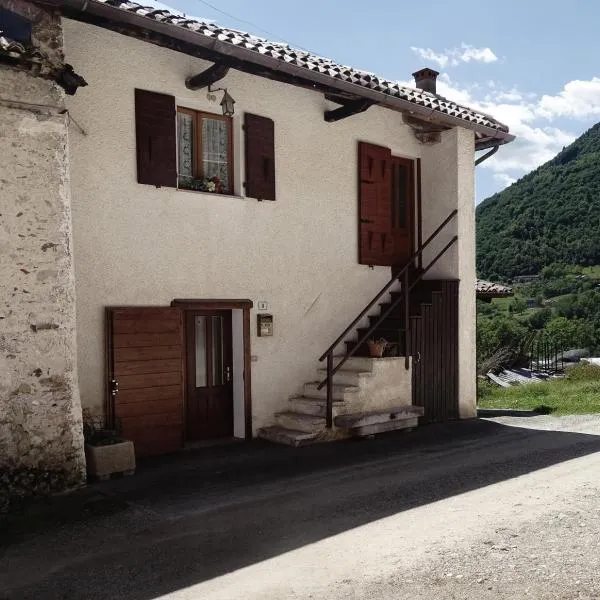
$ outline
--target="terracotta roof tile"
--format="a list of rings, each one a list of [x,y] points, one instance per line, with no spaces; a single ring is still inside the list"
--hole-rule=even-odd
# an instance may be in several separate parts
[[[168,23],[176,27],[184,28],[204,36],[217,39],[235,46],[240,46],[250,51],[271,56],[283,62],[326,74],[333,78],[338,79],[391,96],[405,100],[466,121],[508,133],[508,127],[486,114],[458,104],[435,94],[403,86],[396,81],[391,81],[360,70],[338,64],[331,60],[308,52],[293,48],[286,44],[271,41],[240,31],[222,27],[212,22],[180,16],[165,10],[159,10],[133,2],[124,0],[91,0],[96,2],[112,6],[125,11],[133,12],[146,18]]]

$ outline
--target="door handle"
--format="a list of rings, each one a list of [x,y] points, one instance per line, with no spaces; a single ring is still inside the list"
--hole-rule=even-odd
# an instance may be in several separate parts
[[[416,363],[420,363],[421,359],[421,354],[418,350],[417,355],[415,363],[416,361]]]
[[[116,379],[112,379],[111,382],[111,394],[113,397],[117,395],[118,393],[118,387],[119,385],[117,380]]]
[[[229,383],[231,380],[231,367],[227,366],[225,370],[225,375],[226,383]]]
[[[371,224],[375,222],[372,220],[364,219],[360,219],[360,223],[365,224]]]

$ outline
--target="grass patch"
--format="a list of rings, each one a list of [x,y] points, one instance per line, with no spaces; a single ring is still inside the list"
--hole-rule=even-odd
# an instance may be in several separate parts
[[[592,365],[581,364],[571,371],[567,378],[560,380],[555,380],[537,384],[528,384],[504,388],[495,386],[484,381],[478,382],[478,407],[483,408],[494,408],[534,410],[543,414],[562,415],[600,413],[600,368]]]

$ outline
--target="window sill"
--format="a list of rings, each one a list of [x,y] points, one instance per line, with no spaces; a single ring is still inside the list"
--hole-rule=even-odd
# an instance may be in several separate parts
[[[201,194],[205,196],[224,198],[247,199],[251,199],[246,196],[239,195],[231,193],[231,194],[222,193],[210,192],[199,190],[194,190],[183,188],[177,188],[177,192],[182,192],[194,194]]]

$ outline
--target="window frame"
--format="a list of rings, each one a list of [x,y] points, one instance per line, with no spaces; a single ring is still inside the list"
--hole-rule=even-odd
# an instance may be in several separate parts
[[[194,155],[193,166],[194,170],[193,179],[204,179],[203,169],[202,148],[202,119],[220,120],[228,123],[228,157],[227,164],[229,184],[228,188],[220,193],[223,195],[233,195],[235,190],[235,182],[234,165],[233,161],[234,157],[233,134],[233,118],[228,116],[176,105],[176,114],[181,113],[191,116],[193,120],[194,137],[193,142],[193,151]],[[177,158],[177,188],[189,191],[193,191],[183,187],[179,188],[179,158]],[[177,150],[179,147],[179,130],[177,120],[176,121],[176,130]],[[202,193],[219,193],[217,192],[203,192],[199,190]]]

